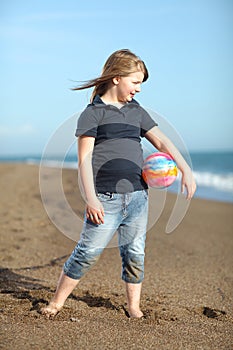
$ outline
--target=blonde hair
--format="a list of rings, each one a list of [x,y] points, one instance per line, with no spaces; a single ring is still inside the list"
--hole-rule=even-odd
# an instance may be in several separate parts
[[[143,83],[147,80],[149,76],[148,71],[144,62],[137,56],[128,49],[121,49],[111,54],[105,63],[102,72],[101,76],[90,80],[81,85],[74,88],[71,90],[81,90],[89,88],[94,87],[94,89],[91,98],[91,103],[97,94],[101,96],[104,95],[107,90],[110,83],[114,77],[123,77],[135,72],[140,71],[144,74]]]

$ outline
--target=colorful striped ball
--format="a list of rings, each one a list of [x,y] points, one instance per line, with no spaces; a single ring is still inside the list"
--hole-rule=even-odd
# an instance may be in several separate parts
[[[161,152],[157,152],[148,156],[144,161],[142,172],[142,176],[144,180],[148,185],[149,187],[156,188],[165,188],[169,186],[174,182],[176,178],[178,173],[177,166],[173,158],[168,154]]]

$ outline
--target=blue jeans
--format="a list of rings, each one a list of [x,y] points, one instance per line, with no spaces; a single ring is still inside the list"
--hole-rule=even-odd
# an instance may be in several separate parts
[[[144,277],[144,256],[148,210],[148,194],[147,190],[143,190],[123,194],[113,193],[98,194],[99,199],[103,205],[105,214],[104,219],[104,224],[97,225],[93,223],[85,217],[83,228],[80,239],[72,253],[64,265],[64,274],[73,279],[80,279],[97,261],[104,248],[108,245],[114,234],[117,230],[118,236],[118,244],[122,261],[122,279],[129,283],[141,283]]]

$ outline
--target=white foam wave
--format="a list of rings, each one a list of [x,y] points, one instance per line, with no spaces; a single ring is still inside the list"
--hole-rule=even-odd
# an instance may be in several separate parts
[[[201,186],[216,188],[216,189],[224,191],[233,193],[233,173],[227,173],[226,175],[222,174],[215,174],[211,172],[202,172],[194,171],[194,176],[198,185]]]
[[[217,190],[224,191],[233,194],[233,173],[221,174],[217,174],[212,172],[194,171],[194,176],[198,186],[203,187],[213,188]],[[68,161],[62,162],[64,161],[47,160],[43,160],[42,162],[43,166],[59,168],[64,167],[62,168],[73,169],[77,169],[77,165],[78,166],[76,161]],[[33,163],[31,159],[30,161],[31,165]],[[179,174],[179,179],[180,177],[180,172]]]

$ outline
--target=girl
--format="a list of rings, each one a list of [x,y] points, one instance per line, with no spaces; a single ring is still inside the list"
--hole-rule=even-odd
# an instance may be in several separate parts
[[[174,158],[182,175],[182,193],[186,187],[187,199],[191,199],[195,191],[196,187],[191,170],[179,152],[173,144],[159,129],[157,125],[145,110],[134,99],[135,94],[140,92],[141,84],[148,79],[148,73],[145,63],[131,51],[124,49],[115,52],[107,59],[100,77],[89,81],[85,84],[74,89],[79,90],[94,87],[91,102],[82,113],[78,121],[76,133],[78,140],[78,153],[80,188],[86,200],[86,208],[82,233],[80,239],[68,260],[65,263],[59,279],[55,294],[49,304],[40,311],[49,318],[55,316],[61,309],[66,299],[77,285],[80,279],[98,259],[101,253],[113,236],[116,230],[118,232],[119,248],[122,261],[122,278],[125,282],[126,288],[126,296],[129,316],[139,318],[143,316],[140,306],[140,298],[142,281],[144,276],[144,253],[146,233],[148,201],[147,186],[142,178],[141,173],[143,159],[140,141],[141,137],[145,137],[160,151],[168,153]]]

